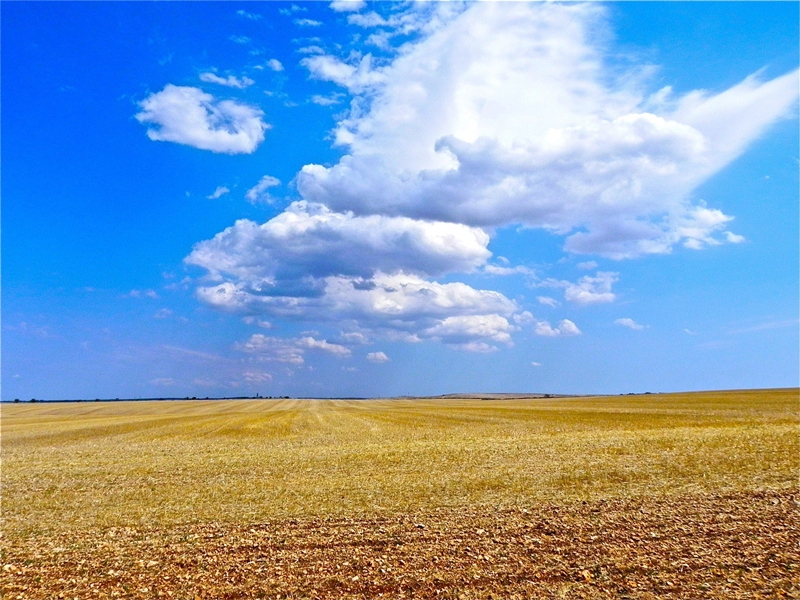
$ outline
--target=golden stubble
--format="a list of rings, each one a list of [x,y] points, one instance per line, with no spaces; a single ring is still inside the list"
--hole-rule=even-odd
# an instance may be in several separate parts
[[[2,512],[4,537],[117,526],[165,526],[197,522],[252,522],[289,517],[386,515],[445,507],[518,507],[544,503],[675,494],[795,488],[800,461],[798,389],[555,399],[435,399],[191,401],[37,404],[5,405],[2,410]]]

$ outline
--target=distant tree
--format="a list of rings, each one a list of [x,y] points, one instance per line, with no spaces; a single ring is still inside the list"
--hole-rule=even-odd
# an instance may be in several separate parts
[[[38,401],[34,398],[33,398],[29,401],[32,402],[36,402]]]
[[[14,402],[17,403],[21,401],[17,398],[18,399],[14,399]]]

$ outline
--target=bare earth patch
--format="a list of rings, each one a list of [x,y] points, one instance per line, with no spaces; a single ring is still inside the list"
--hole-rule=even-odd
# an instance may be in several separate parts
[[[652,499],[618,499],[586,503],[544,504],[493,511],[490,507],[454,508],[369,518],[284,519],[250,524],[210,523],[164,527],[108,528],[45,534],[3,540],[2,590],[4,598],[373,598],[377,597],[460,598],[777,598],[800,596],[800,490],[666,496]]]

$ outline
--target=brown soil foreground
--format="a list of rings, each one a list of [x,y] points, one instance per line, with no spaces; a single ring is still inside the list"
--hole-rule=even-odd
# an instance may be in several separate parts
[[[800,597],[800,490],[669,497],[639,500],[612,500],[556,506],[544,505],[495,512],[490,509],[445,509],[421,513],[360,519],[297,519],[242,525],[210,523],[158,528],[116,528],[3,540],[3,598],[377,598],[763,598]]]

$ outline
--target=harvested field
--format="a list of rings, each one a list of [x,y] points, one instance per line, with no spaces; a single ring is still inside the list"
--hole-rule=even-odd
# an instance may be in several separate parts
[[[12,406],[3,408],[3,593],[8,598],[168,597],[179,598],[391,597],[766,598],[800,595],[798,492],[798,390],[760,391],[545,400],[228,401]]]

